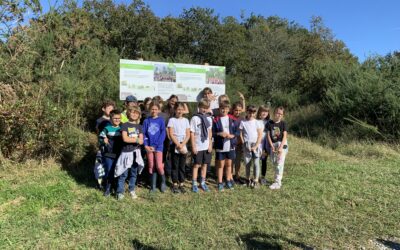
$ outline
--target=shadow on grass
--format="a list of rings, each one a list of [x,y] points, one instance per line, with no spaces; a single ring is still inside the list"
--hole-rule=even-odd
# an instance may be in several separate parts
[[[67,172],[71,177],[73,177],[78,184],[82,184],[88,187],[95,188],[97,183],[94,178],[94,174],[93,170],[96,157],[96,145],[92,143],[88,143],[90,144],[85,148],[85,154],[81,157],[79,161],[75,162],[73,161],[74,157],[73,155],[64,155],[61,162],[63,170]]]
[[[265,233],[253,232],[252,233],[241,235],[237,238],[237,242],[243,242],[246,246],[246,248],[251,249],[275,249],[279,250],[288,248],[288,246],[293,246],[305,250],[313,250],[315,247],[308,246],[303,243],[291,240],[281,236],[264,234]],[[281,245],[284,244],[284,246]]]
[[[386,247],[390,249],[396,250],[400,250],[400,243],[395,242],[387,240],[379,239],[376,240],[376,241],[382,244]]]
[[[133,239],[135,240],[132,240],[132,246],[134,250],[155,250],[160,248],[156,248],[149,246],[145,245],[138,240],[137,239]]]

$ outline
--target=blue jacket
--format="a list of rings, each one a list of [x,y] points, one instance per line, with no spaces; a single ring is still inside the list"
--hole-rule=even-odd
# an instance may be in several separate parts
[[[223,127],[221,121],[220,116],[218,116],[214,118],[212,129],[212,133],[214,140],[214,148],[217,149],[223,149],[224,142],[224,138],[216,134],[222,132],[223,132]],[[229,119],[229,133],[235,135],[235,137],[230,139],[230,144],[231,150],[234,150],[237,144],[237,135],[239,131],[239,127],[235,117],[228,115]]]

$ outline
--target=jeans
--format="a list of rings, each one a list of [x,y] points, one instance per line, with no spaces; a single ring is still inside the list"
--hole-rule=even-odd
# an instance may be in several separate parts
[[[134,162],[134,164],[122,174],[118,177],[117,188],[117,194],[124,193],[124,189],[125,181],[128,176],[128,172],[130,174],[129,181],[129,192],[134,191],[137,178],[138,168],[138,166],[136,162]]]
[[[114,175],[115,165],[117,161],[117,159],[107,157],[103,157],[103,163],[105,175],[104,174],[103,180],[105,184],[105,187],[106,191],[110,191],[111,187],[114,183],[115,180]]]

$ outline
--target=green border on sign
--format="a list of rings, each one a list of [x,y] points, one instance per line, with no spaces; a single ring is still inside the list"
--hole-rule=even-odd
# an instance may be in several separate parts
[[[132,69],[147,70],[154,70],[154,66],[152,65],[136,64],[132,64],[120,63],[120,68],[128,69]]]

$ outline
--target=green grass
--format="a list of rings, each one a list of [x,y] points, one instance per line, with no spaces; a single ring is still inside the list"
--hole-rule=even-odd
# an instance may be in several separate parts
[[[128,196],[122,201],[103,197],[101,193],[93,188],[90,174],[92,166],[88,165],[66,171],[53,161],[40,162],[32,161],[20,164],[3,160],[0,171],[0,249],[31,248],[64,248],[161,249],[257,249],[279,248],[290,249],[306,249],[311,246],[320,249],[366,248],[371,250],[376,247],[370,240],[390,239],[398,244],[400,239],[400,202],[398,197],[400,188],[400,152],[385,145],[344,145],[334,150],[324,148],[303,139],[290,137],[290,150],[285,168],[283,189],[271,192],[266,186],[255,191],[241,186],[232,191],[181,195],[175,196],[171,193],[151,195],[142,186],[138,190],[139,200],[131,201]],[[270,168],[268,174],[270,180],[273,174]]]

